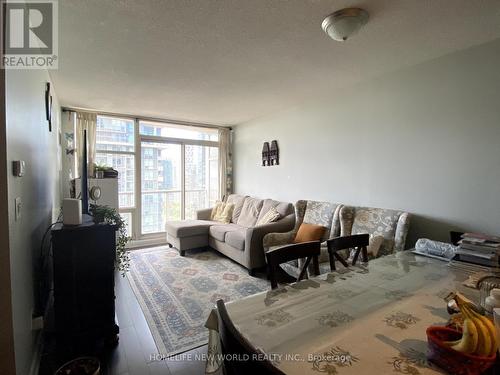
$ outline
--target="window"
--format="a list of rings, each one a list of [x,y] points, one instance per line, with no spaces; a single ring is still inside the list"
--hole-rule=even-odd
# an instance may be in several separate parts
[[[111,117],[97,116],[96,133],[96,150],[101,151],[134,152],[134,120],[115,118]]]
[[[214,129],[173,124],[144,121],[141,121],[139,130],[141,135],[148,136],[154,136],[166,138],[172,138],[193,140],[218,141],[218,130]]]
[[[181,159],[181,145],[177,144],[146,142],[141,142],[141,152],[142,156],[141,173],[142,178],[141,185],[142,207],[142,234],[163,232],[166,220],[177,220],[181,219],[181,188],[182,182]],[[146,159],[144,155],[150,155],[150,159]]]
[[[103,165],[112,167],[119,172],[118,179],[119,207],[120,213],[126,222],[128,234],[132,236],[133,232],[133,210],[135,207],[135,121],[131,119],[125,119],[103,116],[97,116],[96,131],[96,156],[95,161],[97,165]]]
[[[214,147],[201,146],[197,145],[185,145],[185,203],[186,207],[185,214],[185,219],[195,219],[196,211],[200,209],[213,206],[218,197],[218,148]]]
[[[219,175],[218,164],[219,150],[217,129],[98,115],[96,135],[96,163],[112,167],[119,172],[119,211],[126,222],[128,234],[136,238],[163,238],[166,220],[194,219],[197,210],[212,206],[219,197]]]
[[[182,126],[173,124],[144,121],[139,121],[139,129],[141,144],[141,234],[164,232],[166,220],[194,219],[197,210],[212,206],[219,197],[218,150],[218,130],[214,129]]]

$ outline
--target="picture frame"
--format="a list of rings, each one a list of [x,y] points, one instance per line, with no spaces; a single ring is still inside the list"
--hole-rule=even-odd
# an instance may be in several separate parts
[[[45,101],[46,119],[48,122],[49,128],[49,132],[53,131],[52,130],[52,122],[51,124],[52,116],[52,102],[53,100],[50,91],[50,84],[48,81],[46,84],[45,97]]]

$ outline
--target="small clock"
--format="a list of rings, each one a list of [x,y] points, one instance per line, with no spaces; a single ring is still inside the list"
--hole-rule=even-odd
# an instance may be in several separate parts
[[[102,194],[101,189],[99,186],[93,186],[90,190],[89,195],[92,200],[96,201],[100,199]]]

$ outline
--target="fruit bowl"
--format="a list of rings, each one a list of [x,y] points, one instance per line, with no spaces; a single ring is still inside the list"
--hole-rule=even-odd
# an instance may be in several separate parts
[[[443,342],[461,339],[462,333],[456,330],[450,328],[438,326],[431,326],[426,330],[429,350],[427,356],[428,360],[443,369],[452,374],[461,375],[478,375],[482,373],[492,366],[495,362],[496,354],[488,357],[480,356],[458,352],[447,345]]]

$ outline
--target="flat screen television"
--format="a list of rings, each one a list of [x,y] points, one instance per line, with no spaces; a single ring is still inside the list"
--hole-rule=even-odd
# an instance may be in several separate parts
[[[83,129],[83,139],[82,162],[81,186],[82,213],[83,214],[89,214],[88,191],[88,172],[87,149],[87,131]]]

